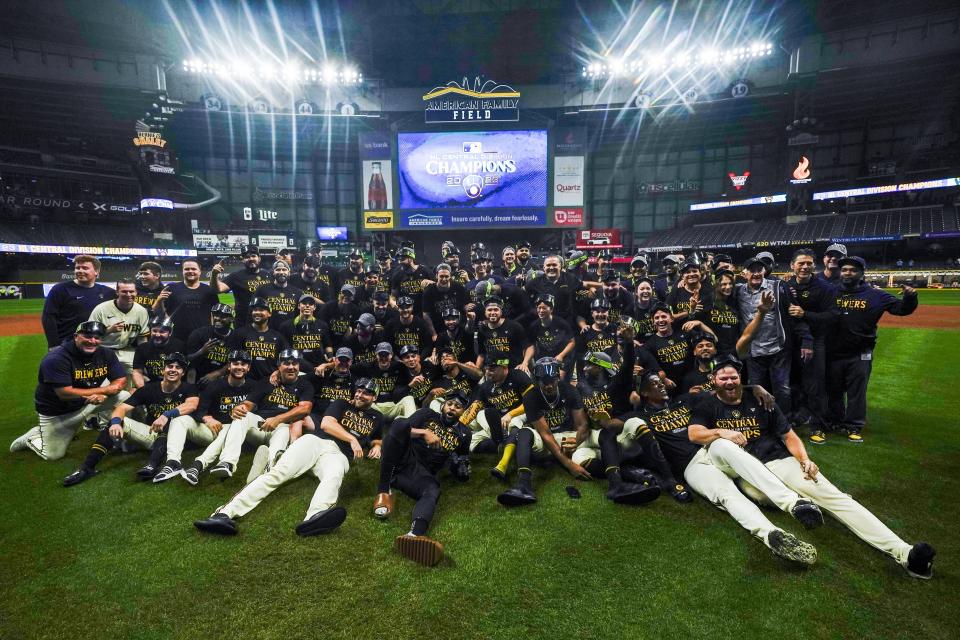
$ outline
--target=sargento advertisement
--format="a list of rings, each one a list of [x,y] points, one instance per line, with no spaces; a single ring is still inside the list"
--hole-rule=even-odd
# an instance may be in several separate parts
[[[543,130],[517,131],[398,133],[399,193],[401,210],[467,209],[488,209],[497,208],[545,210],[547,202],[547,132]]]

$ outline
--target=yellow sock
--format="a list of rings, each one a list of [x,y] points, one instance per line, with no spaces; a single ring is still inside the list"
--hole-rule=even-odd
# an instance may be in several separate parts
[[[496,467],[500,471],[504,474],[506,474],[516,448],[516,444],[510,443],[505,445],[502,457]]]

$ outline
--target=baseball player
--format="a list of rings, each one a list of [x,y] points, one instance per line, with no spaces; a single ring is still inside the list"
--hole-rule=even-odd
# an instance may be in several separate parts
[[[45,298],[41,320],[49,351],[58,347],[71,337],[73,329],[80,323],[87,321],[92,310],[98,305],[115,297],[115,293],[111,288],[96,282],[101,268],[101,260],[89,255],[81,254],[74,257],[74,279],[54,285]]]
[[[211,311],[211,324],[194,330],[190,335],[186,344],[186,353],[191,365],[191,378],[201,388],[225,375],[227,367],[227,358],[235,340],[235,334],[233,328],[233,308],[225,304],[217,304]]]
[[[377,344],[375,350],[377,360],[373,363],[359,368],[360,373],[374,382],[377,388],[377,396],[373,408],[381,413],[386,419],[391,420],[397,417],[407,417],[413,414],[417,409],[416,402],[413,397],[404,393],[401,382],[406,370],[405,366],[394,358],[393,348],[390,343],[385,341]]]
[[[384,435],[381,450],[380,477],[374,507],[374,516],[383,519],[388,518],[394,509],[394,498],[390,487],[394,487],[416,500],[410,531],[395,539],[395,549],[404,557],[431,567],[442,561],[444,549],[442,544],[426,535],[433,517],[441,490],[438,474],[448,463],[457,478],[465,481],[469,476],[468,456],[470,437],[469,429],[459,421],[469,400],[461,393],[454,393],[444,403],[440,413],[428,408],[420,409],[408,418],[395,419]]]
[[[253,359],[249,376],[255,380],[267,380],[276,369],[277,356],[283,351],[290,348],[286,338],[278,331],[270,327],[271,310],[269,304],[263,299],[256,297],[249,301],[249,314],[251,322],[238,328],[235,332],[234,343],[235,348],[248,351]]]
[[[523,422],[523,397],[533,389],[530,378],[517,368],[511,369],[508,353],[489,352],[484,366],[485,377],[478,387],[472,402],[461,418],[461,422],[469,427],[473,432],[470,444],[470,451],[474,453],[495,453],[500,445],[504,442],[512,429],[519,428]]]
[[[536,503],[536,496],[532,490],[532,455],[549,453],[577,479],[589,480],[592,476],[582,465],[587,459],[596,457],[594,450],[583,446],[590,437],[588,424],[580,395],[574,387],[560,379],[560,363],[554,358],[541,358],[534,363],[536,389],[525,395],[523,402],[526,421],[516,435],[516,455],[518,467],[518,482],[516,486],[500,494],[497,499],[503,506],[520,506]],[[657,498],[661,491],[654,485],[641,485],[622,481],[618,469],[611,468],[607,474],[609,485],[606,498],[618,503],[629,504],[642,504]]]
[[[893,558],[913,577],[927,579],[932,578],[932,563],[936,552],[932,546],[923,542],[912,545],[905,542],[869,511],[848,494],[840,490],[819,472],[819,468],[808,456],[802,441],[791,428],[783,413],[775,405],[772,411],[764,411],[749,394],[744,394],[739,371],[734,361],[719,366],[715,372],[716,396],[698,404],[692,414],[691,423],[712,426],[709,436],[726,437],[718,432],[725,429],[736,433],[741,437],[731,440],[756,457],[791,490],[827,510],[861,539]],[[762,491],[743,484],[744,492],[762,502],[770,502]],[[841,261],[841,279],[844,265],[846,258]]]
[[[127,381],[122,365],[113,351],[99,346],[107,328],[99,322],[87,321],[77,325],[73,340],[49,352],[40,363],[35,401],[39,424],[14,440],[10,447],[11,452],[30,449],[45,460],[56,460],[63,457],[69,444],[78,429],[88,417],[99,413],[105,420],[117,404],[126,400],[129,395],[124,389]]]
[[[645,402],[641,415],[655,436],[675,476],[684,478],[690,487],[710,503],[727,512],[744,528],[764,543],[775,556],[802,565],[813,565],[816,561],[816,549],[770,522],[763,512],[738,489],[732,478],[752,478],[764,485],[766,495],[776,495],[780,504],[796,504],[801,498],[788,489],[755,458],[728,440],[721,439],[707,447],[702,447],[690,436],[690,428],[693,399],[688,393],[671,399],[660,376],[652,372],[644,372],[640,382],[640,393]],[[811,524],[815,524],[818,509],[808,501],[812,508],[804,515]]]
[[[149,314],[143,306],[136,303],[136,283],[131,279],[121,279],[116,286],[116,298],[97,305],[90,314],[90,320],[103,324],[106,328],[106,332],[101,342],[101,347],[113,350],[124,367],[128,383],[132,383],[133,362],[135,350],[139,342],[148,335]]]
[[[231,411],[232,422],[229,427],[219,463],[209,470],[212,475],[231,477],[239,459],[243,443],[249,442],[260,446],[247,479],[248,484],[276,461],[289,444],[291,425],[299,422],[309,414],[312,407],[313,387],[306,379],[300,377],[300,354],[294,350],[287,349],[281,352],[277,358],[278,372],[275,384],[265,380],[249,394],[246,400]]]
[[[189,414],[196,410],[199,399],[194,386],[184,382],[188,361],[181,352],[165,355],[164,361],[163,378],[159,381],[148,383],[117,405],[110,419],[110,428],[100,431],[86,458],[79,468],[63,480],[63,486],[68,487],[85,481],[98,473],[96,465],[115,448],[118,440],[122,438],[150,451],[150,458],[147,464],[136,472],[137,479],[162,481],[173,477],[173,472],[160,480],[156,480],[158,467],[164,453],[167,429],[175,422],[187,429],[194,424]],[[129,413],[138,407],[142,409],[145,421],[141,422],[128,417]],[[181,472],[177,469],[175,476]]]
[[[298,303],[299,314],[296,318],[292,318],[281,324],[278,330],[286,339],[290,347],[300,352],[306,365],[311,369],[333,357],[332,341],[326,323],[316,318],[316,313],[318,301],[314,294],[305,293],[300,296]]]
[[[349,469],[349,460],[372,459],[379,458],[383,416],[371,408],[376,392],[376,386],[370,379],[357,379],[354,395],[351,401],[338,400],[330,405],[320,423],[321,430],[297,439],[269,471],[257,477],[226,504],[218,508],[208,519],[197,521],[193,524],[202,531],[227,535],[237,534],[236,518],[246,515],[275,490],[287,482],[311,471],[319,480],[305,517],[294,529],[299,536],[311,536],[332,531],[342,524],[347,514],[346,509],[336,506],[342,479]]]
[[[270,273],[265,269],[261,269],[261,259],[257,245],[246,245],[241,250],[241,257],[244,267],[221,278],[220,277],[224,270],[224,265],[222,261],[212,267],[209,285],[218,293],[233,292],[236,304],[236,312],[239,325],[245,325],[250,319],[248,314],[249,308],[249,303],[258,287],[270,281]]]
[[[277,260],[272,267],[272,281],[262,285],[254,292],[254,297],[265,301],[271,310],[269,325],[271,329],[278,329],[286,320],[296,317],[298,309],[298,302],[303,292],[289,283],[290,277],[290,266],[285,260]]]
[[[142,387],[147,382],[161,379],[163,374],[163,357],[171,353],[183,353],[185,349],[184,343],[176,338],[172,337],[174,325],[169,318],[163,319],[158,316],[151,319],[148,324],[149,328],[149,336],[147,340],[138,345],[135,350],[132,367],[133,385],[137,389]]]
[[[193,485],[198,484],[200,475],[218,461],[223,450],[227,434],[225,426],[229,426],[233,420],[231,414],[234,408],[244,403],[257,384],[247,377],[250,370],[252,359],[248,351],[241,350],[233,350],[228,355],[227,375],[204,388],[201,394],[198,409],[195,415],[200,423],[204,425],[216,436],[201,455],[183,471],[184,480]],[[232,472],[232,466],[226,470]],[[231,475],[224,473],[224,477]]]

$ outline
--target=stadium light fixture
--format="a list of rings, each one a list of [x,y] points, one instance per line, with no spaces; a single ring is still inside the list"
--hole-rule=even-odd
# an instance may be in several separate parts
[[[581,67],[581,77],[592,80],[608,77],[626,77],[648,71],[662,72],[670,68],[683,69],[720,67],[734,63],[766,58],[773,55],[773,44],[767,41],[756,41],[751,43],[722,50],[712,46],[691,48],[672,52],[668,55],[658,49],[637,52],[628,57],[622,57],[612,53],[589,62]]]
[[[233,79],[235,80],[256,79],[271,81],[281,81],[285,83],[318,83],[346,85],[358,85],[363,83],[363,74],[354,63],[346,62],[339,64],[329,62],[319,67],[291,60],[279,65],[268,62],[252,64],[240,60],[232,61],[207,61],[196,58],[183,60],[182,69],[185,73]]]

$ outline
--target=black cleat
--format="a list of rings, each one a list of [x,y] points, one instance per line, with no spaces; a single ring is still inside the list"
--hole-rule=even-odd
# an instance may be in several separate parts
[[[236,522],[224,513],[217,512],[207,519],[195,521],[193,526],[202,531],[223,535],[235,535],[239,532]]]
[[[199,482],[200,476],[203,471],[203,464],[198,461],[194,461],[191,465],[184,469],[182,475],[185,480],[190,484],[196,486]]]
[[[523,506],[535,503],[537,499],[535,495],[532,491],[524,489],[520,487],[514,487],[498,495],[497,500],[501,505],[508,506]]]
[[[295,528],[296,533],[301,536],[313,536],[330,532],[341,526],[347,515],[346,509],[339,507],[334,507],[320,512],[301,522]]]
[[[768,544],[771,550],[774,555],[789,561],[808,566],[812,565],[816,562],[817,556],[816,549],[811,545],[801,541],[791,534],[779,529],[774,529],[768,536]]]
[[[620,469],[620,475],[623,481],[636,484],[645,485],[654,485],[658,484],[656,476],[651,472],[645,468],[633,466],[622,466]]]
[[[153,479],[157,475],[157,471],[156,467],[152,464],[149,463],[137,470],[135,474],[138,480],[144,481],[148,481]]]
[[[905,569],[910,576],[921,579],[928,579],[932,578],[932,563],[937,551],[928,543],[921,542],[914,545],[909,553]]]
[[[92,468],[81,467],[64,478],[62,482],[64,487],[69,487],[81,483],[99,473],[99,471]]]
[[[672,498],[679,503],[689,503],[693,501],[693,497],[689,490],[682,484],[678,483],[669,486],[669,491]]]
[[[800,499],[795,504],[791,510],[791,514],[796,519],[807,529],[813,529],[821,526],[824,522],[823,514],[817,505],[811,501],[806,499]]]
[[[226,462],[219,462],[210,469],[210,475],[218,477],[223,481],[232,477],[234,470],[233,464]]]
[[[90,416],[84,421],[83,429],[89,431],[100,431],[101,427],[99,419],[97,416]]]
[[[506,473],[499,467],[494,467],[490,469],[490,475],[494,478],[502,482],[507,482],[508,478]]]
[[[658,498],[661,492],[659,487],[655,485],[645,485],[622,482],[609,488],[606,494],[607,498],[618,504],[624,504],[637,505],[649,503]]]
[[[183,470],[181,463],[177,461],[167,461],[157,474],[153,478],[153,483],[160,483],[181,475]]]

